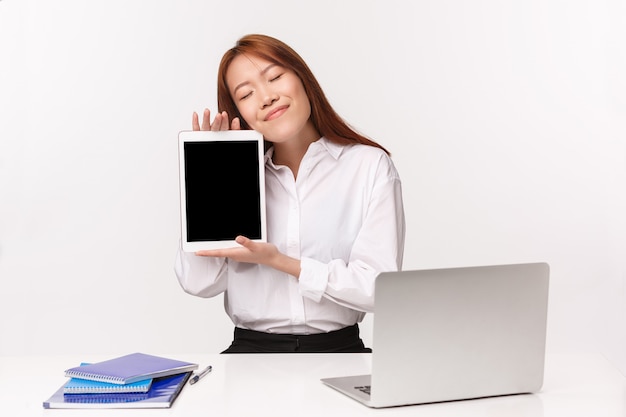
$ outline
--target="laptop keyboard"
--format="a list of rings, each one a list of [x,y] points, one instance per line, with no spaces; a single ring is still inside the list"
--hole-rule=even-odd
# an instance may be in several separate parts
[[[365,385],[367,386],[355,386],[354,388],[368,395],[371,395],[370,389],[371,391],[371,386],[369,385]]]

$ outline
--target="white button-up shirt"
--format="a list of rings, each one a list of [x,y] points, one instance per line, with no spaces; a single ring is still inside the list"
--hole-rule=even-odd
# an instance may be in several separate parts
[[[301,261],[300,279],[263,265],[242,263],[222,258],[201,257],[179,250],[174,270],[182,287],[188,293],[203,297],[212,297],[224,292],[226,312],[237,327],[272,333],[311,334],[337,330],[361,321],[366,313],[374,311],[374,281],[379,272],[401,270],[405,237],[405,222],[400,178],[391,160],[385,152],[375,147],[360,144],[343,146],[322,138],[310,145],[301,163],[296,181],[289,167],[273,165],[271,147],[266,154],[266,196],[268,241],[276,245],[278,250]]]

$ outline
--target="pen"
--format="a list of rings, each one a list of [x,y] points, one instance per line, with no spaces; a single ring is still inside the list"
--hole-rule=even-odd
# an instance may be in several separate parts
[[[212,368],[213,367],[209,365],[204,369],[201,372],[197,373],[193,376],[192,377],[189,382],[191,386],[197,382],[206,375],[211,372]]]

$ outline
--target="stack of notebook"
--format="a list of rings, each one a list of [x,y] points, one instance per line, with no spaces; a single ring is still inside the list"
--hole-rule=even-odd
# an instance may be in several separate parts
[[[198,368],[197,364],[140,353],[139,352],[96,363],[84,363],[80,365],[66,370],[64,375],[70,379],[51,396],[48,400],[43,403],[44,408],[170,408],[193,371]]]

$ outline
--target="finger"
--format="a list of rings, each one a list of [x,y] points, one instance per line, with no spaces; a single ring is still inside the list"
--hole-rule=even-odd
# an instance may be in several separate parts
[[[192,130],[197,131],[201,130],[200,129],[198,114],[195,112],[193,112],[192,117]]]
[[[221,127],[222,125],[223,116],[222,113],[218,113],[215,117],[212,124],[211,123],[210,130],[213,131],[218,131],[223,129]]]
[[[253,242],[248,238],[244,236],[240,235],[236,237],[235,241],[239,244],[249,249],[250,249],[250,244]]]
[[[224,131],[229,130],[228,117],[228,115],[226,111],[224,111],[217,115],[212,126],[212,130],[217,131]]]
[[[228,249],[214,249],[212,250],[200,250],[195,252],[195,255],[199,256],[212,257],[225,257],[229,254]]]
[[[202,127],[201,130],[209,130],[211,129],[210,118],[210,111],[209,109],[205,109],[203,113]]]
[[[231,123],[231,129],[234,130],[239,130],[241,129],[241,125],[240,120],[238,117],[234,117]]]
[[[219,128],[219,130],[225,131],[223,130],[229,130],[228,115],[229,114],[225,111],[224,110],[221,114],[221,124]]]
[[[237,258],[241,253],[244,249],[237,247],[230,248],[219,249],[207,250],[200,250],[195,252],[195,255],[199,256],[219,258],[230,258],[232,257]]]

